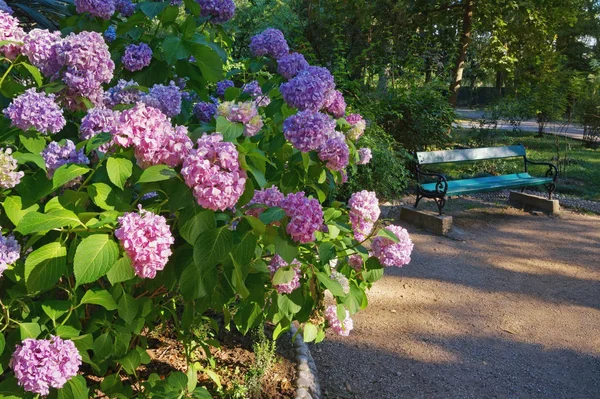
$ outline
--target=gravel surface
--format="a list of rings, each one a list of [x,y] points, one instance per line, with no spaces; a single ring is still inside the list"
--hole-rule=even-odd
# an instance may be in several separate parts
[[[387,269],[384,278],[375,285],[369,296],[369,308],[354,316],[354,329],[348,338],[329,335],[325,342],[311,347],[325,398],[478,398],[514,398],[583,399],[600,398],[600,217],[582,215],[566,210],[557,217],[542,216],[471,198],[450,200],[448,213],[454,216],[454,224],[461,232],[461,241],[440,237],[409,227],[415,246],[412,263],[400,269]]]

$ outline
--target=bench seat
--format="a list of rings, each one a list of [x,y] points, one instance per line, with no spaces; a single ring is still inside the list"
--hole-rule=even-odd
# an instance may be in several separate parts
[[[518,173],[515,174],[465,179],[462,180],[448,181],[448,189],[446,193],[447,196],[456,196],[479,192],[494,191],[502,189],[519,188],[529,186],[531,187],[553,183],[553,177],[533,177],[528,173]],[[422,189],[428,191],[435,191],[436,183],[421,184]]]

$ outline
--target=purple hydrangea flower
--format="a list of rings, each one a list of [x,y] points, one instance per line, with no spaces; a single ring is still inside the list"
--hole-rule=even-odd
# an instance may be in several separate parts
[[[38,67],[46,77],[50,77],[56,74],[61,69],[61,64],[58,58],[58,50],[61,48],[63,40],[60,31],[51,32],[44,29],[32,29],[23,40],[22,52],[34,66]]]
[[[337,314],[337,308],[335,305],[331,305],[326,308],[324,315],[329,324],[329,327],[337,334],[341,336],[348,336],[350,332],[353,328],[353,321],[350,317],[348,310],[344,311],[346,315],[344,320],[342,321],[339,320]]]
[[[135,11],[135,6],[132,2],[131,0],[116,0],[115,5],[117,13],[118,12],[124,17],[128,18],[129,17],[133,15]]]
[[[18,167],[17,161],[12,155],[12,148],[0,149],[0,187],[2,188],[9,189],[14,187],[19,184],[25,173],[21,171],[17,171]]]
[[[105,95],[104,103],[108,107],[112,108],[117,105],[122,104],[134,104],[140,101],[142,97],[142,92],[135,87],[140,85],[136,81],[132,80],[128,81],[120,79],[115,87],[109,88]]]
[[[109,20],[115,12],[116,8],[115,4],[115,0],[74,0],[75,4],[77,13],[81,14],[87,12],[94,16],[96,16],[106,20]]]
[[[278,73],[288,80],[293,78],[301,71],[307,69],[309,65],[305,58],[302,54],[298,53],[291,53],[278,59]]]
[[[290,219],[286,229],[287,233],[296,241],[300,243],[307,243],[315,240],[315,232],[319,231],[324,222],[322,208],[318,200],[314,199],[310,199],[305,196],[304,192],[289,193],[281,203],[280,207],[285,210],[286,214]]]
[[[73,342],[69,340],[64,340],[58,337],[53,336],[47,340],[38,340],[29,338],[22,341],[21,345],[17,345],[9,364],[13,370],[18,382],[26,391],[36,393],[44,396],[48,395],[50,388],[61,389],[67,381],[76,376],[82,363],[82,358]]]
[[[12,15],[14,11],[13,11],[11,7],[10,8],[4,0],[0,0],[0,11],[2,11],[10,15]]]
[[[380,214],[379,202],[375,192],[371,192],[365,190],[351,194],[348,204],[350,207],[349,217],[354,232],[354,236],[357,241],[362,242],[371,234]]]
[[[340,91],[336,90],[332,90],[327,97],[326,102],[324,107],[327,112],[331,114],[336,118],[340,118],[344,116],[346,111],[346,103],[344,99],[343,95]]]
[[[359,160],[357,163],[359,165],[365,165],[369,163],[371,161],[372,157],[372,153],[370,148],[361,148],[358,150]]]
[[[211,102],[200,102],[194,105],[193,111],[194,115],[202,122],[210,122],[214,116],[217,110],[217,105]]]
[[[251,38],[250,49],[253,55],[258,57],[267,55],[276,59],[280,59],[289,53],[289,47],[284,35],[280,30],[272,28],[268,28],[261,33],[256,35]]]
[[[358,254],[353,254],[348,258],[348,262],[349,266],[353,268],[356,272],[360,272],[362,269],[364,261],[362,256]]]
[[[19,25],[19,21],[8,13],[4,11],[0,10],[0,41],[14,41],[19,42],[23,40],[25,36],[25,32]],[[16,44],[8,44],[6,45],[0,46],[0,54],[1,54],[10,59],[15,59],[20,53],[21,46]]]
[[[4,236],[0,232],[0,278],[8,267],[16,262],[20,258],[20,254],[21,248],[19,244],[16,240],[12,235]]]
[[[336,125],[335,121],[328,115],[318,112],[308,110],[299,112],[295,115],[291,116],[284,121],[283,130],[286,139],[290,141],[294,147],[303,152],[307,152],[319,149],[334,132]]]
[[[244,85],[242,89],[242,92],[251,96],[255,101],[256,106],[263,107],[270,105],[270,98],[266,95],[264,95],[261,87],[260,86],[258,81],[254,80],[254,81]]]
[[[201,7],[201,15],[205,17],[212,17],[211,21],[215,23],[224,23],[230,20],[234,16],[236,7],[233,0],[196,0]]]
[[[342,133],[337,132],[333,135],[319,148],[319,157],[322,161],[327,162],[326,167],[332,170],[339,171],[343,171],[349,163],[349,157],[350,153],[349,148]]]
[[[386,237],[378,236],[373,239],[371,250],[373,256],[377,257],[380,262],[383,266],[390,267],[392,266],[401,267],[411,262],[411,254],[414,247],[413,243],[406,229],[395,225],[386,226],[386,229],[394,233],[399,240],[397,243]]]
[[[255,115],[249,122],[244,125],[244,133],[243,131],[244,136],[249,137],[253,137],[264,127],[264,123],[261,116],[259,115]]]
[[[126,47],[125,52],[122,58],[122,61],[124,68],[130,71],[137,71],[143,69],[151,63],[153,53],[151,48],[145,43],[141,43],[138,45],[132,44]]]
[[[116,27],[113,25],[112,25],[107,28],[107,29],[103,34],[106,41],[110,43],[111,42],[115,40],[117,36]]]
[[[80,138],[83,140],[88,140],[101,133],[111,133],[116,130],[120,116],[120,112],[104,108],[94,108],[89,110],[86,116],[82,120],[80,128]],[[97,150],[104,153],[110,152],[115,144],[112,139],[110,141],[100,146]]]
[[[275,254],[272,259],[268,266],[272,279],[277,270],[283,267],[291,266],[294,271],[294,276],[290,282],[282,284],[274,285],[278,293],[283,294],[291,294],[295,290],[300,287],[300,275],[301,271],[300,267],[301,265],[295,258],[289,265],[279,254]]]
[[[260,190],[255,190],[253,198],[247,205],[248,206],[256,204],[262,204],[271,207],[280,206],[281,202],[284,198],[284,196],[275,185],[271,187]],[[246,214],[253,216],[258,218],[265,208],[251,208],[246,210]]]
[[[12,102],[3,112],[7,117],[11,119],[11,125],[24,131],[33,128],[43,134],[56,133],[62,130],[66,124],[62,109],[57,105],[54,94],[37,93],[36,89],[32,88],[12,100]]]
[[[148,105],[161,110],[165,114],[169,117],[175,117],[181,113],[182,95],[180,88],[176,84],[172,80],[168,86],[156,84],[150,90],[148,94],[142,97],[142,102]]]
[[[234,86],[234,82],[230,80],[222,80],[224,81],[217,82],[216,95],[221,98],[224,97],[226,89]]]
[[[281,84],[280,89],[282,95],[287,104],[300,110],[309,110],[318,111],[323,108],[328,98],[329,92],[335,88],[335,83],[333,77],[329,71],[325,68],[311,66],[311,67],[301,71],[292,79],[289,82]]]
[[[245,124],[249,123],[254,117],[258,115],[258,110],[253,102],[241,102],[237,103],[233,102],[224,102],[217,107],[217,115],[224,117],[231,122],[237,122]]]
[[[49,179],[53,177],[55,171],[61,166],[67,164],[88,164],[90,163],[89,159],[85,156],[83,149],[77,150],[75,144],[70,140],[66,140],[65,144],[61,145],[57,142],[50,142],[41,153],[43,159],[44,159]]]

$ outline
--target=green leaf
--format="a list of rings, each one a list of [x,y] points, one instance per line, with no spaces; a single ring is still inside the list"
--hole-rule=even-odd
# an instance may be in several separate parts
[[[19,140],[23,147],[31,153],[38,155],[43,151],[46,146],[46,140],[37,133],[26,132],[19,134]]]
[[[107,273],[112,267],[117,260],[119,255],[119,249],[116,243],[106,234],[96,234],[83,239],[76,249],[73,265],[76,282],[76,286],[96,281]]]
[[[212,265],[202,262],[197,264],[193,258],[193,249],[189,248],[177,253],[177,258],[179,262],[183,263],[183,270],[179,282],[180,292],[185,300],[189,301],[207,296],[216,283],[217,279],[217,269]]]
[[[208,230],[216,228],[215,216],[213,211],[207,210],[196,213],[190,217],[190,212],[182,213],[180,220],[180,233],[182,238],[192,245],[194,245],[200,234]],[[193,206],[192,212],[197,212],[198,208]]]
[[[332,279],[324,273],[320,272],[316,274],[318,279],[335,297],[344,297],[346,296],[340,283]]]
[[[240,123],[235,122],[231,122],[222,116],[218,116],[216,124],[216,131],[222,134],[224,141],[234,141],[243,134],[244,130],[244,125]]]
[[[80,305],[87,304],[92,304],[101,306],[110,311],[117,309],[117,304],[114,300],[112,296],[108,291],[95,288],[96,289],[91,289],[86,292],[81,300]]]
[[[164,60],[172,66],[177,60],[181,59],[185,59],[189,58],[190,54],[188,50],[184,46],[182,40],[177,36],[168,36],[164,39],[162,47],[163,49]]]
[[[122,282],[129,281],[135,277],[135,273],[130,261],[130,259],[126,256],[119,259],[107,273],[107,277],[109,281],[112,285]]]
[[[66,164],[59,167],[55,172],[52,179],[53,187],[53,191],[61,187],[65,184],[79,177],[88,173],[91,169],[87,167],[75,164]]]
[[[237,294],[243,299],[247,298],[251,294],[245,284],[245,275],[242,267],[239,262],[237,262],[235,258],[231,254],[231,258],[234,268],[232,279],[232,284],[235,289],[236,294]]]
[[[67,382],[62,388],[58,390],[57,399],[87,399],[89,396],[89,390],[87,387],[85,378],[81,375],[77,375],[69,380]]]
[[[291,295],[283,294],[278,294],[277,299],[277,304],[280,311],[287,316],[292,317],[302,309],[302,303],[297,303],[293,301]],[[301,299],[301,295],[295,295],[293,298],[296,300]]]
[[[317,336],[318,332],[318,328],[314,325],[312,323],[308,322],[309,323],[306,323],[303,330],[303,334],[304,342],[311,342],[315,340]]]
[[[101,133],[96,135],[89,139],[86,145],[86,153],[90,153],[90,152],[111,141],[113,137],[111,133],[107,132],[103,132]]]
[[[187,42],[188,48],[191,53],[196,59],[196,64],[200,69],[204,77],[207,81],[215,83],[219,81],[223,78],[223,62],[221,58],[214,50],[209,47],[189,42]]]
[[[166,9],[169,4],[168,2],[144,2],[139,5],[140,10],[149,18],[152,19],[159,15],[163,11]]]
[[[121,317],[126,323],[131,324],[138,313],[139,306],[136,300],[130,295],[124,292],[119,300],[118,305],[118,311],[119,317]]]
[[[298,253],[298,248],[288,240],[279,236],[277,236],[275,241],[276,253],[280,255],[286,262],[291,263],[296,257]]]
[[[102,361],[108,358],[112,354],[113,344],[114,346],[114,341],[112,337],[109,333],[104,333],[94,340],[92,349],[93,349],[96,362],[97,361]]]
[[[137,183],[145,183],[162,181],[170,179],[177,176],[177,172],[171,168],[165,165],[155,165],[151,166],[143,171]]]
[[[193,255],[195,263],[208,265],[206,267],[214,266],[221,262],[229,253],[233,248],[233,236],[231,231],[226,227],[219,228],[208,230],[201,234],[194,245],[194,251]]]
[[[67,253],[67,248],[63,246],[58,242],[52,242],[41,247],[30,253],[25,262],[25,281],[28,291],[32,292],[45,290],[50,288],[56,284],[62,275],[68,272],[66,261]]]
[[[320,259],[322,264],[325,265],[329,264],[330,260],[335,258],[336,254],[335,248],[333,244],[329,242],[324,242],[320,244],[318,248],[319,258]]]
[[[268,224],[280,221],[282,219],[286,216],[285,210],[279,207],[271,207],[262,212],[259,216],[259,218],[264,224]]]
[[[37,338],[41,333],[41,326],[37,323],[20,323],[20,325],[19,325],[21,341],[28,338]]]
[[[113,191],[112,187],[108,184],[99,182],[88,186],[87,190],[89,197],[93,200],[94,204],[103,209],[109,211],[115,209],[116,200]]]
[[[395,243],[397,243],[400,241],[396,234],[394,233],[390,230],[386,228],[387,229],[382,229],[378,232],[377,236],[383,237],[391,240]]]
[[[39,205],[35,204],[26,209],[22,209],[22,201],[21,197],[17,196],[9,196],[4,200],[3,207],[7,216],[14,225],[17,226],[25,215],[31,212],[35,212],[39,209]]]
[[[79,330],[71,326],[67,325],[60,325],[56,327],[56,334],[62,338],[65,339],[70,339],[79,336],[80,332]]]
[[[46,214],[44,214],[37,212],[31,212],[24,215],[18,225],[16,230],[23,235],[60,228],[67,226],[77,226],[82,224],[78,217],[71,211],[64,209],[55,209]]]
[[[136,369],[141,365],[141,360],[140,355],[136,349],[132,349],[134,350],[129,351],[126,356],[116,361],[122,365],[124,370],[129,374],[134,374]]]
[[[23,62],[22,64],[28,71],[32,76],[36,82],[37,86],[39,87],[43,85],[43,78],[38,68],[30,64]]]
[[[55,321],[60,317],[66,314],[69,310],[71,306],[68,301],[60,300],[47,300],[42,303],[41,307],[44,313],[54,321]]]
[[[285,266],[287,267],[282,267],[277,270],[273,276],[272,283],[276,285],[286,284],[292,281],[296,274],[295,269],[291,266]]]
[[[4,335],[1,332],[0,334],[0,354],[1,356],[4,351],[6,342],[5,341]]]
[[[26,164],[30,162],[34,164],[46,172],[46,167],[45,162],[42,156],[38,154],[28,153],[14,152],[13,156],[17,161],[18,163],[22,165]]]
[[[261,308],[256,302],[247,302],[241,304],[238,312],[234,316],[234,321],[239,331],[244,335],[255,325],[255,323],[262,313]]]
[[[192,15],[196,17],[199,17],[201,9],[198,2],[194,0],[184,0],[185,6],[186,9],[189,10]]]
[[[107,160],[107,170],[110,181],[116,186],[123,190],[125,184],[127,180],[132,174],[133,169],[133,165],[131,161],[124,158],[120,158],[112,157]]]

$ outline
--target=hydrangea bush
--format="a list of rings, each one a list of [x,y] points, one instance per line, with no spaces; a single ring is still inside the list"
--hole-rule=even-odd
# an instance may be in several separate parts
[[[199,327],[217,319],[244,334],[265,322],[273,325],[275,338],[298,322],[306,341],[322,341],[328,333],[348,335],[354,327],[351,316],[368,305],[366,291],[383,275],[383,268],[408,264],[413,245],[405,229],[379,222],[380,210],[376,192],[356,192],[347,204],[330,200],[332,191],[372,157],[369,149],[354,147],[367,125],[361,115],[347,114],[344,98],[328,69],[309,65],[301,54],[292,52],[281,31],[269,29],[253,38],[250,47],[254,58],[236,61],[236,69],[228,68],[230,40],[219,25],[234,17],[235,6],[232,0],[194,0],[153,2],[75,0],[73,10],[79,14],[64,21],[60,33],[36,29],[29,31],[3,7],[0,11],[0,204],[0,394],[12,397],[88,398],[90,392],[101,392],[111,397],[210,397],[205,389],[197,386],[200,349],[210,358],[210,346],[218,344],[194,333]],[[188,368],[162,378],[154,374],[142,379],[137,370],[152,360],[147,353],[149,335],[160,325],[171,325],[184,347]]]

